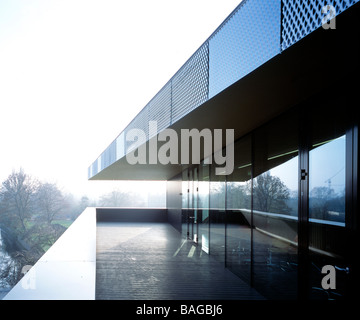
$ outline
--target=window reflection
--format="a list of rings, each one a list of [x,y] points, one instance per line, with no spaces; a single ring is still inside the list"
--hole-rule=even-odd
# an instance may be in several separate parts
[[[315,219],[319,219],[329,221],[335,221],[344,224],[345,220],[345,153],[346,139],[344,135],[336,139],[315,145],[313,150],[310,151],[310,177],[309,184],[310,188],[309,199],[309,208],[310,218]]]
[[[182,208],[181,212],[182,216],[181,220],[182,226],[182,237],[187,238],[189,230],[188,229],[188,221],[189,201],[188,196],[189,198],[188,191],[189,186],[188,175],[188,169],[187,169],[182,172]]]
[[[209,238],[209,184],[210,176],[209,165],[202,163],[199,167],[199,178],[198,189],[199,187],[198,194],[199,203],[198,205],[199,209],[198,218],[198,222],[197,220],[199,231],[199,240],[201,244],[201,247],[204,252],[209,253],[209,245],[210,247]]]
[[[340,299],[344,296],[349,274],[343,271],[349,266],[346,260],[346,251],[349,247],[347,231],[345,227],[346,215],[345,190],[346,180],[346,128],[348,113],[339,111],[335,103],[332,110],[329,105],[313,110],[312,129],[312,139],[309,154],[309,253],[310,261],[309,298],[314,299]],[[324,265],[332,265],[339,268],[336,273],[337,290],[325,291],[321,286],[322,275],[321,270]],[[334,114],[336,110],[336,117],[324,117],[325,114]]]
[[[249,136],[242,139],[235,144],[235,164],[233,174],[227,177],[227,185],[226,190],[227,194],[226,229],[226,266],[232,271],[246,281],[250,282],[251,276],[251,167],[251,140]]]
[[[226,189],[225,176],[219,176],[215,174],[215,167],[213,164],[211,167],[210,192],[210,253],[214,258],[222,263],[225,263],[225,209]]]
[[[183,235],[192,240],[192,234],[198,234],[198,242],[202,249],[254,287],[267,298],[276,299],[296,299],[298,295],[298,282],[302,280],[310,293],[309,298],[328,298],[327,293],[318,288],[322,278],[321,267],[325,265],[333,265],[344,271],[347,266],[344,256],[344,250],[347,246],[345,222],[346,209],[345,202],[346,171],[347,139],[345,120],[338,118],[332,123],[324,117],[322,112],[314,113],[305,136],[307,145],[302,151],[301,169],[304,167],[308,169],[307,179],[299,181],[299,126],[298,112],[294,109],[256,130],[252,134],[242,138],[235,143],[234,171],[230,176],[215,176],[215,166],[202,164],[183,172]],[[299,240],[298,235],[299,216],[304,220],[309,219],[302,227],[300,236],[301,252],[306,255],[306,261],[301,259],[301,270],[298,261]],[[338,279],[339,289],[335,294],[341,295],[346,285],[347,272],[341,272]],[[195,217],[196,224],[191,223],[191,211]],[[303,200],[299,212],[299,199]],[[309,167],[307,168],[307,155],[309,159]]]
[[[298,248],[297,244],[298,240],[298,144],[297,113],[291,112],[257,131],[255,137],[253,192],[253,260],[254,284],[256,288],[266,296],[276,299],[293,299],[297,297],[297,281],[298,265],[297,256]]]

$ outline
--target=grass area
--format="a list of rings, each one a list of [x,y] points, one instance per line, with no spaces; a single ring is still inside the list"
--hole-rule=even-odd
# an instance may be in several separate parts
[[[52,224],[57,224],[61,225],[66,228],[67,228],[74,222],[71,220],[54,220],[53,219]],[[44,250],[45,252],[53,245],[43,245],[42,247]]]
[[[54,220],[53,219],[52,224],[58,224],[66,228],[66,229],[75,221],[71,220],[60,219],[58,220]],[[35,223],[34,221],[26,221],[26,224],[27,228],[28,228],[32,227]],[[41,246],[45,252],[51,247],[51,245],[45,244]]]
[[[51,224],[59,224],[65,227],[66,228],[68,228],[73,222],[73,220],[55,220],[51,222],[53,223]]]

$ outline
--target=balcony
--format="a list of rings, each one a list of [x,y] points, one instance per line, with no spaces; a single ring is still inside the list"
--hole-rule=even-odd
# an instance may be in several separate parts
[[[3,300],[113,300],[185,300],[208,299],[245,300],[264,299],[256,291],[193,243],[182,238],[180,233],[167,222],[167,209],[87,208],[58,240],[24,276],[16,286],[5,296]]]

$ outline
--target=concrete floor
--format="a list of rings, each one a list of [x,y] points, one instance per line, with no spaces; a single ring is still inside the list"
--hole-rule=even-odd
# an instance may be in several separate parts
[[[96,299],[103,300],[111,299],[120,300],[203,300],[210,299],[219,300],[223,299],[228,300],[237,299],[245,300],[264,299],[260,294],[214,259],[211,255],[208,255],[192,242],[182,239],[180,233],[169,224],[165,223],[135,223],[113,222],[97,222],[96,282]]]

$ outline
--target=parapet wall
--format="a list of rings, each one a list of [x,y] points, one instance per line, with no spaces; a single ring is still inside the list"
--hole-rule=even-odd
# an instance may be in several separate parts
[[[97,221],[100,222],[168,222],[167,209],[163,208],[97,208],[96,211]]]

